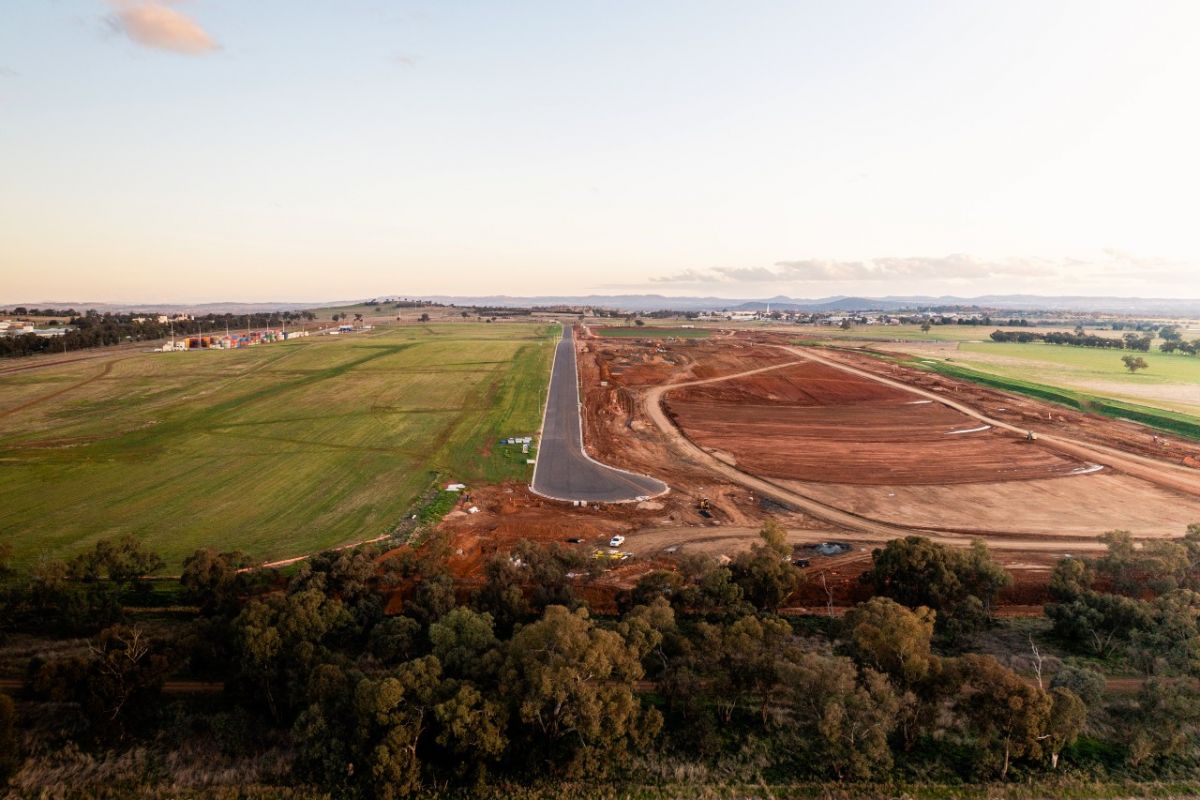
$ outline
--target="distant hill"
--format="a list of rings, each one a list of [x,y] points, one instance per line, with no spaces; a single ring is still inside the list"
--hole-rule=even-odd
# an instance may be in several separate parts
[[[863,311],[867,310],[880,311],[897,310],[908,306],[901,301],[852,297],[843,297],[812,301],[799,301],[786,298],[777,298],[766,301],[749,301],[736,306],[731,310],[746,311],[757,311],[768,310],[814,312],[855,311]]]
[[[668,296],[656,294],[628,294],[624,295],[474,296],[437,295],[417,295],[412,298],[460,306],[527,307],[536,306],[578,306],[616,309],[633,312],[669,311],[757,311],[766,309],[797,312],[918,311],[955,307],[975,307],[994,310],[1089,312],[1174,316],[1200,316],[1200,299],[1134,298],[1079,296],[991,295],[973,297],[943,296],[888,296],[876,298],[837,296],[809,299],[778,296],[763,299],[702,296]],[[0,308],[29,307],[90,309],[139,313],[157,313],[232,314],[349,306],[364,302],[360,299],[321,302],[279,302],[145,303],[47,301],[0,304]]]
[[[629,295],[475,296],[424,295],[419,298],[447,304],[507,307],[563,305],[601,307],[636,312],[663,310],[686,311],[748,311],[765,310],[769,304],[771,310],[810,312],[863,311],[917,311],[951,307],[975,307],[998,310],[1089,312],[1183,316],[1200,316],[1200,299],[1128,298],[1080,296],[989,295],[975,297],[939,296],[890,296],[874,298],[835,296],[812,299],[802,299],[780,296],[765,299],[680,296],[676,297],[653,294]]]

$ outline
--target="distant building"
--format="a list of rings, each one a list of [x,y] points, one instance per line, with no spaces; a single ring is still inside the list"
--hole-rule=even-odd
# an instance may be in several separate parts
[[[0,333],[11,336],[17,336],[30,333],[36,333],[37,331],[33,323],[18,321],[5,321],[0,324]]]

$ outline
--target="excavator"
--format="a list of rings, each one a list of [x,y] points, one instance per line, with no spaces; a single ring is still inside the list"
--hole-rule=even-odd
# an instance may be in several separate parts
[[[703,497],[698,500],[697,508],[700,515],[706,518],[712,518],[712,508],[710,502],[707,497]]]

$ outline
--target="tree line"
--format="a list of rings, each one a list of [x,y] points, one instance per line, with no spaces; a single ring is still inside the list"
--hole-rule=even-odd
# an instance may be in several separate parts
[[[28,666],[25,697],[65,715],[62,736],[87,751],[148,746],[183,714],[162,692],[166,679],[180,673],[223,683],[222,702],[247,715],[244,733],[224,745],[251,751],[266,741],[285,742],[291,782],[337,796],[394,798],[452,790],[469,792],[550,782],[665,783],[687,774],[697,781],[909,780],[1035,780],[1084,755],[1077,744],[1100,700],[1094,674],[1063,666],[1043,686],[989,655],[969,651],[974,637],[993,628],[996,598],[1011,579],[981,542],[959,551],[914,535],[877,549],[862,580],[874,595],[841,617],[778,615],[801,581],[780,527],[768,523],[758,544],[726,564],[704,555],[681,556],[676,569],[651,571],[618,597],[617,615],[595,615],[579,591],[576,576],[604,568],[575,549],[524,543],[487,561],[480,584],[461,586],[447,569],[448,544],[435,538],[424,548],[383,555],[368,548],[320,554],[289,576],[254,568],[242,553],[199,550],[182,564],[179,599],[196,610],[173,634],[153,633],[127,615],[128,604],[151,589],[147,577],[165,565],[131,536],[105,541],[69,561],[42,559],[22,573],[4,568],[0,634],[34,630],[90,639],[84,654],[37,657]],[[1110,535],[1109,554],[1093,563],[1067,558],[1055,569],[1050,615],[1058,635],[1082,650],[1145,652],[1150,674],[1163,677],[1144,701],[1112,737],[1127,740],[1130,767],[1153,771],[1195,744],[1200,699],[1181,679],[1200,659],[1196,621],[1200,528],[1183,541],[1137,551],[1125,535]],[[0,750],[13,754],[5,767],[11,774],[23,758],[11,732],[21,725],[11,701],[0,702]],[[210,701],[186,725],[202,727],[213,712]],[[385,614],[388,596],[403,602]],[[1141,576],[1156,576],[1148,591]]]
[[[47,317],[68,318],[77,316],[78,312],[72,308],[65,309],[43,308],[17,306],[11,309],[0,309],[0,316],[35,317]]]
[[[1128,333],[1119,338],[1085,333],[1082,328],[1078,328],[1073,332],[1059,331],[1042,333],[1031,331],[1010,331],[996,330],[989,335],[993,342],[1009,342],[1026,343],[1038,341],[1050,344],[1141,352],[1150,352],[1155,336],[1154,332],[1144,334]],[[1185,342],[1176,326],[1165,326],[1157,333],[1164,340],[1159,347],[1162,352],[1169,353],[1178,352],[1195,356],[1200,350],[1200,339],[1190,342]]]
[[[247,328],[280,327],[288,323],[316,320],[316,315],[309,311],[257,313],[247,315],[215,314],[160,323],[156,316],[105,313],[89,310],[84,314],[71,317],[66,323],[73,329],[60,336],[46,337],[33,334],[0,337],[0,357],[20,357],[46,352],[63,352],[135,342],[161,340],[170,336],[211,335],[223,335],[227,328],[233,335]]]

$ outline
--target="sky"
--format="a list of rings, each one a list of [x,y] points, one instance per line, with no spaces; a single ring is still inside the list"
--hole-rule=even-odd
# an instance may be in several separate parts
[[[0,4],[0,301],[315,301],[393,295],[652,293],[742,298],[1022,293],[1200,298],[1200,106],[1198,102],[1200,2],[1015,1],[782,2],[685,0],[563,0],[496,2],[469,0],[12,0]]]

